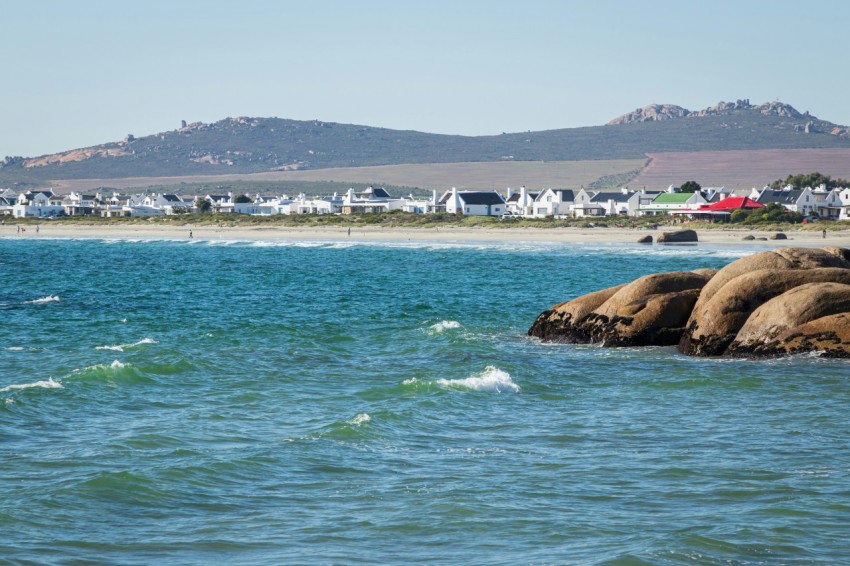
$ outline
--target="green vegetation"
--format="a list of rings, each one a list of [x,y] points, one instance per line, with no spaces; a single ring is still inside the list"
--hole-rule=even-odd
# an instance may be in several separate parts
[[[697,192],[701,190],[701,185],[695,181],[690,180],[682,184],[680,188],[680,192],[685,193],[692,193]]]
[[[244,194],[240,194],[234,198],[234,203],[240,204],[243,203],[249,203],[253,202],[251,198],[248,196]]]
[[[778,179],[769,184],[772,189],[781,189],[786,186],[790,185],[797,189],[801,189],[807,187],[816,188],[822,184],[826,186],[827,190],[842,187],[850,187],[850,181],[843,179],[833,179],[829,176],[816,172],[806,174],[789,175],[785,180]]]
[[[208,200],[200,196],[196,198],[194,205],[196,209],[202,214],[210,213],[212,207],[212,203]]]
[[[740,223],[746,225],[765,224],[788,223],[797,224],[801,223],[803,219],[803,215],[799,213],[787,211],[783,205],[778,203],[769,203],[765,207],[751,210],[739,209],[732,212],[730,219],[732,223]]]

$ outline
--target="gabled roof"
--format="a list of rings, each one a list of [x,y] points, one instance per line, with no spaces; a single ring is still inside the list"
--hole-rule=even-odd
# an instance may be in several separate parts
[[[652,200],[653,204],[682,204],[687,203],[688,200],[694,196],[694,193],[671,193],[663,192],[665,193],[660,193]]]
[[[699,210],[706,210],[719,211],[741,209],[751,209],[764,207],[764,205],[748,197],[731,196],[712,204],[700,206]]]
[[[629,200],[635,193],[624,193],[620,191],[616,192],[598,192],[591,196],[590,202],[599,202],[612,200],[616,202],[625,202]]]
[[[504,199],[496,191],[471,191],[469,192],[459,192],[458,195],[466,205],[486,205],[505,204]]]
[[[378,188],[368,187],[364,192],[364,194],[370,194],[374,198],[392,198],[390,194],[386,190],[382,188]]]
[[[573,201],[575,196],[574,191],[570,189],[556,189],[553,191],[557,194],[559,194],[562,201],[565,202]]]
[[[162,196],[166,201],[171,202],[181,202],[181,201],[177,195],[171,194],[164,194],[166,195],[162,195]]]
[[[774,203],[781,203],[792,204],[797,202],[803,191],[802,189],[795,189],[786,191],[780,190],[766,190],[761,193],[757,199],[758,202],[763,204]]]

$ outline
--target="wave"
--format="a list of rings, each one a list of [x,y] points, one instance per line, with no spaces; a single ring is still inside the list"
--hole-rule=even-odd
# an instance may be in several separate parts
[[[512,381],[510,374],[493,366],[487,366],[483,372],[463,379],[438,379],[435,383],[448,388],[454,388],[465,389],[475,391],[486,391],[500,393],[520,393],[520,387]]]
[[[429,327],[429,331],[434,334],[437,334],[449,329],[456,329],[461,327],[461,324],[459,322],[451,320],[444,320]]]
[[[371,419],[370,415],[366,413],[361,413],[357,415],[347,423],[356,426],[363,424],[370,423]]]
[[[44,388],[48,389],[63,388],[61,382],[55,381],[51,378],[48,379],[31,383],[10,385],[0,389],[0,393],[1,393],[32,388]]]
[[[157,344],[156,340],[149,338],[145,338],[137,342],[126,344],[116,345],[112,345],[98,346],[94,348],[97,350],[109,350],[123,352],[127,349],[136,347],[145,344]]]
[[[59,295],[50,295],[44,297],[29,301],[25,301],[24,304],[43,304],[53,302],[59,302],[60,300]]]

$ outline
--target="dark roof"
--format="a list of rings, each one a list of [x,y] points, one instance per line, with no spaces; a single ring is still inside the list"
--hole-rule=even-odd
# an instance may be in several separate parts
[[[763,192],[756,200],[760,203],[764,204],[773,203],[784,203],[793,204],[798,200],[802,192],[801,188],[787,191],[777,190],[768,190]]]
[[[458,195],[466,205],[486,205],[505,204],[503,197],[494,191],[479,191],[474,192],[459,192]]]
[[[162,195],[164,199],[170,202],[180,202],[180,198],[173,194],[164,194],[166,195]]]
[[[390,194],[384,189],[382,188],[372,188],[371,193],[373,198],[391,198]]]
[[[514,193],[509,196],[509,198],[505,201],[509,203],[512,202],[516,202],[520,199],[520,194],[518,193]]]
[[[575,197],[574,195],[574,191],[570,189],[555,189],[554,192],[560,195],[562,201],[566,202],[573,201]]]
[[[215,202],[226,201],[230,198],[228,195],[208,195],[208,198]]]
[[[632,197],[634,193],[629,193],[625,194],[619,191],[615,192],[600,192],[595,194],[590,198],[590,202],[596,202],[612,200],[616,202],[626,202]]]

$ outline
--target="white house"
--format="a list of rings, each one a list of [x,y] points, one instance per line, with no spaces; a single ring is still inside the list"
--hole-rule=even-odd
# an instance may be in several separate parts
[[[64,211],[62,204],[62,197],[53,194],[52,190],[44,190],[40,191],[28,191],[17,196],[16,204],[12,206],[12,215],[17,218],[32,217],[54,217],[62,215]]]
[[[533,216],[538,218],[547,217],[561,217],[569,214],[575,199],[575,194],[573,190],[567,189],[553,189],[549,188],[540,192],[535,199],[533,205]]]
[[[839,219],[842,209],[842,203],[839,189],[827,190],[824,186],[820,186],[812,191],[815,202],[815,210],[819,217],[824,219],[835,220]]]
[[[667,214],[672,211],[679,210],[697,209],[701,204],[707,204],[707,202],[700,192],[686,193],[670,191],[651,195],[647,195],[647,203],[641,203],[640,209],[642,214]]]
[[[623,187],[620,191],[606,191],[590,192],[583,188],[576,194],[573,208],[573,215],[577,217],[594,217],[623,215],[636,216],[640,214],[640,204],[641,196],[646,194],[641,191],[633,192]]]
[[[788,211],[801,213],[805,216],[809,216],[816,212],[816,202],[811,188],[795,189],[790,189],[787,187],[781,190],[776,190],[766,187],[759,191],[753,190],[752,198],[761,204],[766,205],[772,203],[778,203],[783,205]]]
[[[534,202],[540,193],[529,193],[524,185],[518,191],[514,191],[511,187],[507,189],[507,197],[505,200],[505,213],[510,215],[519,216],[526,216],[531,217],[534,213]]]
[[[850,188],[842,188],[836,189],[841,205],[841,210],[839,214],[839,220],[850,220]]]
[[[447,191],[440,200],[440,204],[445,206],[445,211],[450,214],[460,214],[476,216],[495,216],[500,217],[504,215],[505,209],[505,202],[501,195],[495,191],[459,191],[453,187],[451,191]]]
[[[403,199],[399,199],[393,198],[384,188],[377,188],[369,187],[365,190],[356,194],[353,188],[349,188],[342,202],[342,214],[373,213],[387,212],[391,210],[399,210],[403,208]]]

